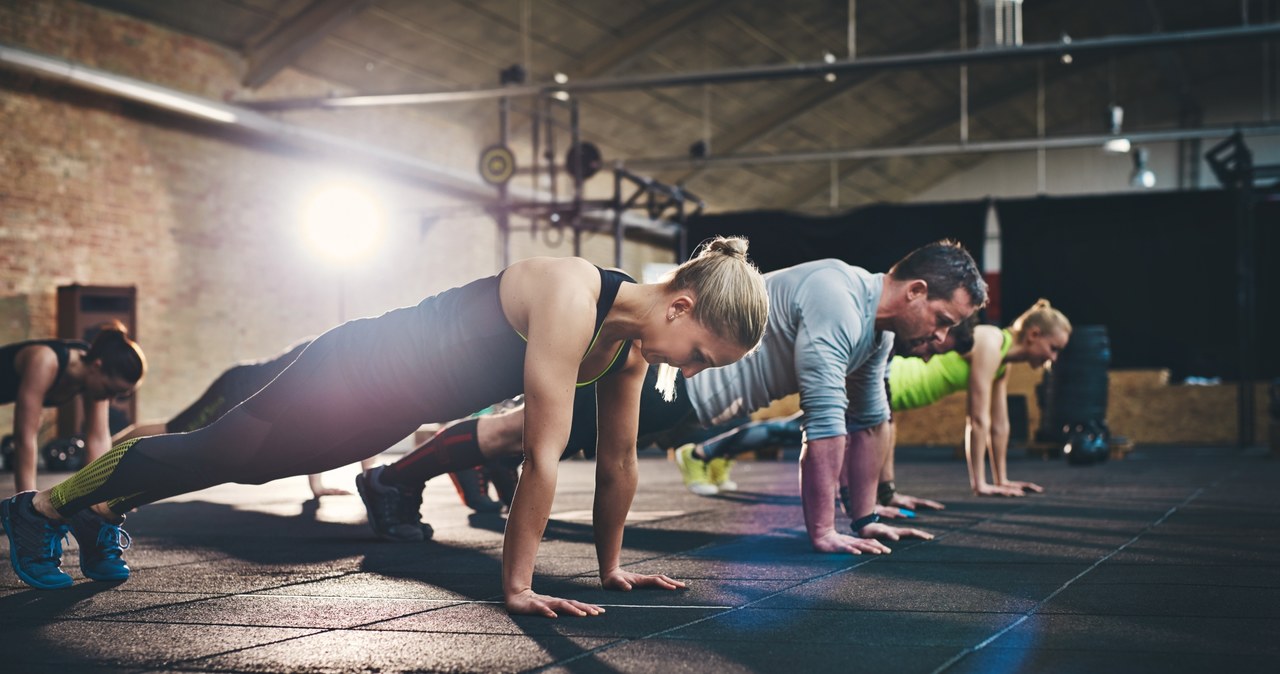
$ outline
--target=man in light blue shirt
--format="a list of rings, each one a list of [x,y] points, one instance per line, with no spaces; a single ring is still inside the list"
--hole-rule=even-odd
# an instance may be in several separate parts
[[[986,286],[972,258],[957,243],[941,242],[919,248],[895,265],[888,274],[874,274],[832,258],[801,264],[765,275],[770,298],[770,318],[758,351],[726,367],[709,369],[685,382],[689,399],[702,425],[723,424],[793,393],[799,393],[805,439],[800,461],[802,498],[807,530],[815,549],[828,552],[887,552],[877,537],[895,540],[902,535],[929,536],[920,531],[880,525],[874,513],[880,461],[887,450],[889,409],[884,390],[885,367],[896,336],[901,350],[916,350],[930,342],[943,340],[949,329],[977,311],[986,301]],[[834,497],[842,469],[850,485],[851,536],[836,532]],[[642,403],[641,428],[643,433],[645,412]]]

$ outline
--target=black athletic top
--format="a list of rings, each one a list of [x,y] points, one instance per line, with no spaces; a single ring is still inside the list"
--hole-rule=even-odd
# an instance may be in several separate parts
[[[210,388],[219,388],[219,393],[225,397],[229,403],[227,409],[235,406],[255,393],[269,383],[298,358],[302,351],[311,343],[312,339],[305,339],[293,345],[285,351],[275,356],[261,360],[237,363],[221,375]]]
[[[599,337],[603,322],[613,303],[621,283],[625,281],[635,283],[634,279],[624,272],[614,269],[607,270],[597,267],[601,274],[601,293],[597,305],[597,313],[592,341],[588,346],[586,353],[590,352]],[[601,379],[621,368],[625,363],[631,347],[631,340],[624,340],[615,353],[609,364],[604,371],[584,382],[576,382],[576,387],[580,389],[592,385]],[[521,338],[527,342],[527,338],[521,334]],[[501,278],[501,272],[497,277]]]
[[[180,433],[193,431],[208,425],[264,387],[295,361],[312,340],[308,339],[299,342],[281,354],[264,360],[238,363],[222,373],[205,391],[200,398],[175,416],[165,426],[165,433]]]
[[[364,354],[364,358],[344,358],[337,364],[352,392],[367,405],[369,413],[379,418],[443,422],[468,416],[498,402],[523,394],[526,340],[510,326],[502,310],[499,293],[501,273],[428,297],[415,306],[393,310],[378,317],[351,321],[319,337],[316,345],[333,340],[338,352]],[[599,269],[602,284],[596,314],[594,344],[622,282],[636,282],[622,271]],[[621,345],[609,367],[581,387],[617,370],[624,365],[631,345],[629,339]]]
[[[15,402],[17,396],[20,380],[16,364],[17,354],[24,348],[34,345],[42,345],[53,349],[57,357],[58,371],[50,391],[57,387],[69,361],[69,351],[73,348],[87,352],[90,347],[87,343],[77,340],[30,340],[0,347],[0,405]],[[67,401],[51,401],[46,398],[43,402],[43,407],[53,407]]]

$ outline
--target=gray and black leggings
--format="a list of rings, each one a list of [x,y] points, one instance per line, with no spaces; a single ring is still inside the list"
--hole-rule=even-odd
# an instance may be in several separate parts
[[[386,409],[373,409],[345,382],[334,340],[321,339],[312,345],[270,385],[205,428],[185,433],[138,438],[121,444],[52,490],[53,506],[66,516],[95,503],[106,502],[117,515],[158,500],[228,482],[260,484],[279,478],[334,469],[377,454],[413,432],[422,422],[415,418],[390,419]]]

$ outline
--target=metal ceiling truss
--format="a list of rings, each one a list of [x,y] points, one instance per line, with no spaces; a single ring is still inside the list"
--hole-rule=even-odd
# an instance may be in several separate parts
[[[854,160],[838,168],[836,185],[881,159],[898,156],[923,156],[942,154],[960,154],[978,152],[978,143],[964,142],[922,146],[916,144],[956,124],[956,118],[947,112],[921,117],[897,128],[885,139],[886,147],[831,151],[832,155],[821,158],[829,161]],[[1042,81],[1038,70],[1035,75],[1024,76],[1002,82],[997,88],[980,91],[966,102],[969,115],[980,115],[986,111],[1000,106],[1032,89],[1043,90],[1053,83],[1068,76],[1066,71]],[[794,208],[806,203],[831,189],[831,182],[816,179],[793,192],[797,195],[787,206]],[[783,155],[774,155],[774,161],[780,161]]]
[[[727,4],[730,0],[668,0],[668,2],[649,8],[617,31],[618,35],[610,35],[594,45],[578,60],[581,65],[569,73],[572,77],[585,79],[602,76],[620,70],[656,49],[667,39],[683,28]]]
[[[740,124],[734,124],[728,132],[715,139],[714,145],[707,139],[703,139],[712,154],[731,154],[765,138],[788,125],[791,121],[824,103],[847,93],[861,86],[875,81],[882,73],[867,72],[839,79],[835,82],[820,81],[810,84],[789,98],[782,104],[761,114],[753,115],[750,121]],[[951,36],[948,32],[947,38],[922,41],[909,47],[923,49],[938,48],[948,43]],[[675,181],[679,184],[685,184],[702,174],[704,167],[698,164]]]
[[[525,84],[504,87],[401,94],[317,97],[235,101],[240,105],[262,110],[280,110],[405,105],[421,105],[505,98],[552,95],[561,92],[571,94],[782,79],[822,77],[829,73],[840,75],[895,69],[917,69],[947,65],[961,65],[1071,56],[1089,53],[1118,53],[1149,48],[1213,42],[1259,40],[1280,36],[1280,22],[1256,25],[1137,35],[1123,35],[1073,41],[1069,40],[990,49],[966,49],[925,53],[862,57],[856,59],[759,66],[696,72],[578,80],[561,83]]]
[[[853,85],[878,72],[895,69],[1038,58],[1095,52],[1111,54],[1155,47],[1230,40],[1266,39],[1280,34],[1280,22],[1260,25],[1102,38],[993,48],[854,58],[842,61],[744,68],[696,73],[575,81],[549,85],[518,85],[492,89],[416,94],[290,99],[245,103],[253,107],[282,110],[315,107],[424,104],[497,97],[546,96],[663,86],[679,86],[846,73]],[[1089,137],[1029,141],[1021,140],[968,143],[966,130],[969,115],[1004,102],[1036,85],[1020,84],[971,100],[964,90],[960,107],[962,143],[914,147],[857,149],[763,155],[724,155],[701,158],[631,159],[625,163],[634,169],[684,166],[692,170],[677,181],[681,185],[709,168],[785,162],[856,160],[860,163],[837,170],[840,181],[865,167],[868,161],[885,157],[983,153],[1088,145]],[[719,149],[732,152],[776,131],[791,119],[847,89],[828,84],[806,88],[788,104],[729,137]],[[926,120],[894,134],[893,144],[912,143],[951,125],[950,118]],[[792,204],[804,204],[818,194],[833,189],[825,177],[820,183],[796,192],[807,195]],[[620,49],[608,60],[626,61],[627,49]],[[699,11],[710,11],[716,5],[709,0],[696,6]],[[1193,134],[1176,139],[1204,137]]]
[[[595,43],[575,60],[583,66],[568,71],[569,78],[590,78],[609,74],[627,66],[653,51],[682,28],[725,5],[729,0],[669,0],[665,3],[649,8],[616,31],[622,37],[610,36]],[[534,111],[541,111],[547,95],[534,98]],[[526,57],[522,67],[527,77],[532,66]],[[540,112],[529,115],[535,128],[540,120]],[[523,133],[523,125],[516,124],[515,133]]]

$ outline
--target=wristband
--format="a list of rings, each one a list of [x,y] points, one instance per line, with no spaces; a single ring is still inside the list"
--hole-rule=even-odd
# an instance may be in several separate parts
[[[870,524],[876,523],[880,521],[880,515],[873,513],[869,515],[855,520],[851,524],[851,528],[854,536],[858,537],[862,537],[860,533],[861,529]]]
[[[878,485],[877,496],[877,504],[888,506],[896,493],[896,486],[893,480],[880,482]]]

